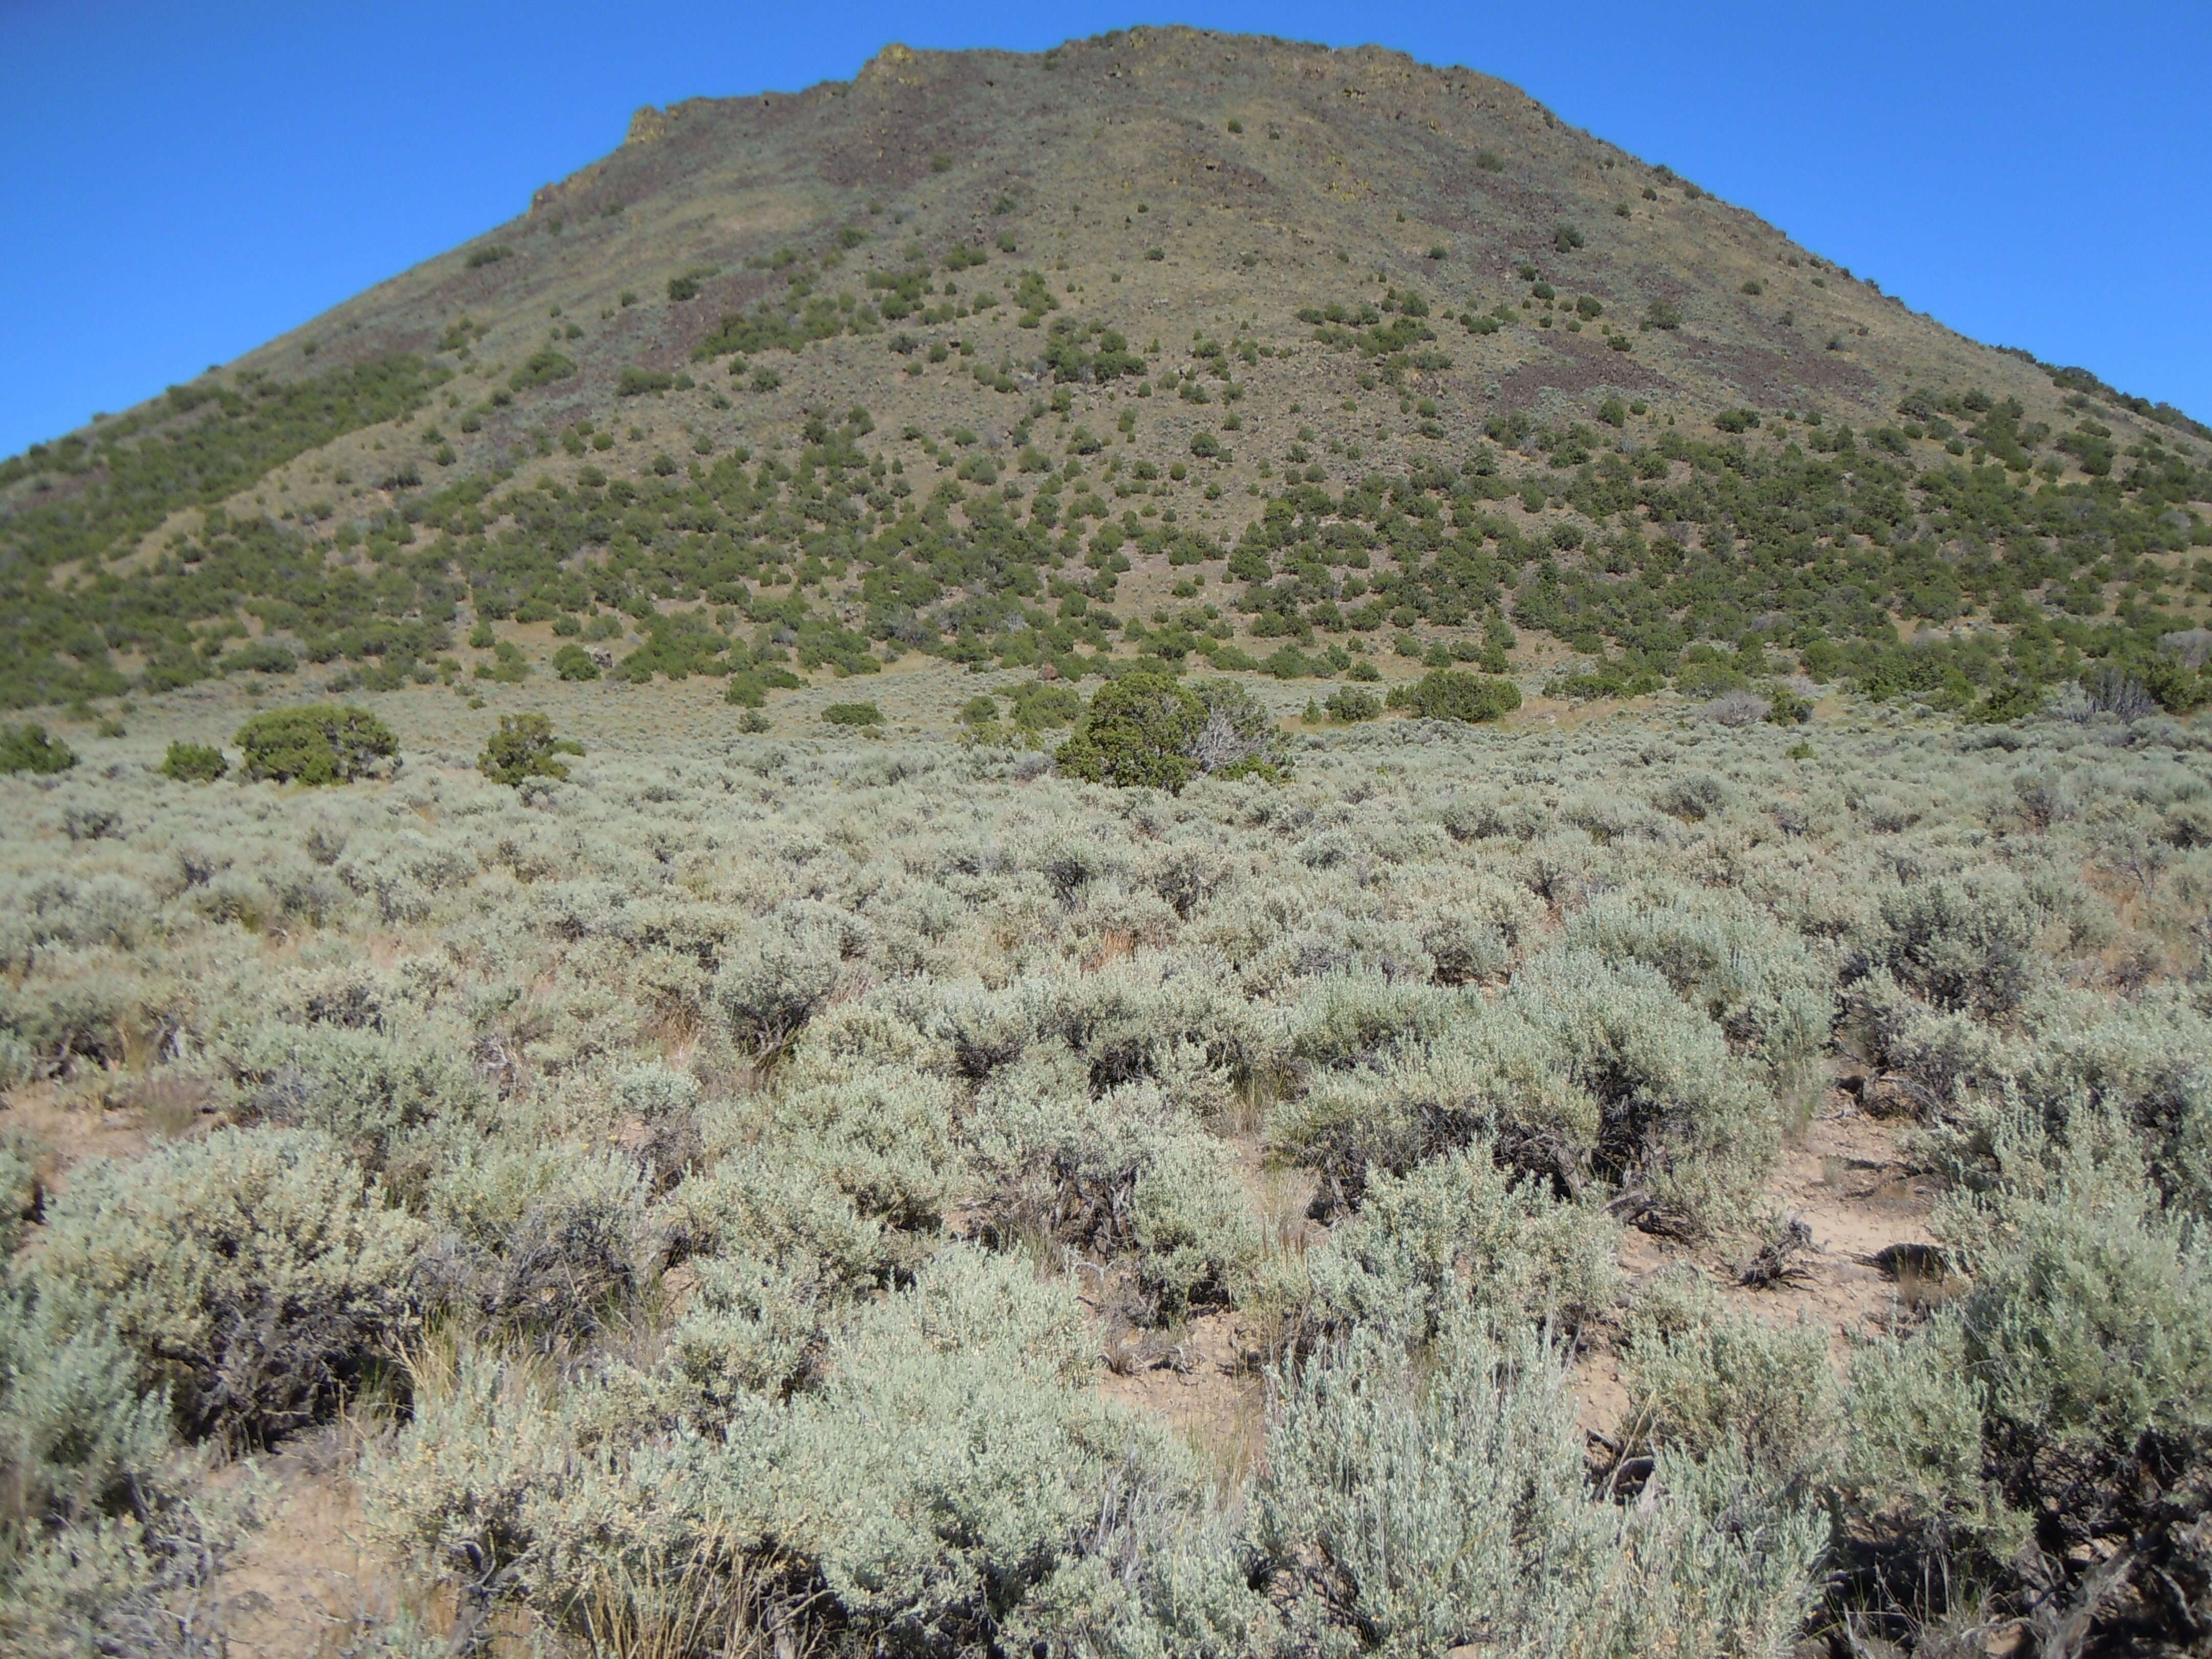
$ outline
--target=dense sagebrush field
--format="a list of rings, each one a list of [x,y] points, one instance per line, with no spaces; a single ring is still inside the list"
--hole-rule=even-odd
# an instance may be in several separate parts
[[[720,735],[608,743],[514,789],[477,775],[473,742],[405,724],[397,776],[336,788],[165,778],[155,736],[107,743],[71,772],[0,779],[0,1170],[11,1261],[0,1316],[0,1649],[29,1654],[1397,1654],[2172,1653],[2203,1651],[2212,1556],[2212,741],[2162,715],[2125,722],[2075,700],[2020,726],[1966,727],[1858,708],[1803,727],[1629,712],[1571,729],[1422,721],[1293,729],[1285,781],[1200,775],[1179,793],[1079,783],[1012,741]]]
[[[0,1654],[161,1659],[1242,1659],[2212,1656],[2212,427],[2071,368],[1968,341],[1761,221],[1481,76],[1378,52],[1148,27],[1037,53],[881,52],[848,83],[640,110],[623,143],[499,225],[225,366],[0,465]]]

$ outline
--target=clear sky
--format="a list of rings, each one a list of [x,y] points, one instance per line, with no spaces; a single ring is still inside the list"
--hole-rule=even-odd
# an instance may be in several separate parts
[[[708,6],[655,0],[387,1],[351,7],[218,0],[0,0],[0,456],[132,403],[301,323],[351,294],[520,211],[532,189],[613,149],[636,106],[847,79],[883,43],[1030,49],[1132,23],[1176,21],[1348,45],[1373,42],[1515,82],[1571,123],[1674,168],[1971,336],[2089,368],[2121,388],[2212,418],[2212,14],[2207,0],[2142,0],[2131,7],[1860,0],[1843,5],[1569,1],[1512,6],[1190,0],[1176,10],[987,1]]]

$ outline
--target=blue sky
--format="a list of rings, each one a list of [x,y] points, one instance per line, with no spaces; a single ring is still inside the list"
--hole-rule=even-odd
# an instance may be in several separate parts
[[[1176,12],[1090,3],[1011,6],[998,0],[781,6],[391,0],[369,7],[87,0],[0,0],[0,456],[148,397],[521,210],[532,189],[612,149],[637,105],[848,78],[882,43],[1030,49],[1134,22],[1179,21],[1349,45],[1371,41],[1511,80],[1571,122],[1680,172],[1970,335],[2091,368],[2121,388],[2212,416],[2212,6],[2005,4],[1553,3],[1516,6],[1189,3]]]

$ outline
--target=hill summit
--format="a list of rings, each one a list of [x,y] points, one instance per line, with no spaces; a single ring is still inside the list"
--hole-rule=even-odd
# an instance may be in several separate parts
[[[2104,675],[2177,708],[2201,701],[2212,431],[2070,369],[1971,342],[1683,178],[1572,127],[1498,80],[1384,52],[1145,27],[1029,54],[884,48],[849,83],[639,110],[614,154],[537,192],[522,216],[367,292],[234,364],[0,465],[0,706],[21,708],[245,674],[384,688],[526,676],[726,676],[736,702],[922,652],[1077,679],[1128,664],[1376,680],[1424,662],[1480,661],[1569,697],[1725,690],[1790,674],[2003,716],[2062,680]]]

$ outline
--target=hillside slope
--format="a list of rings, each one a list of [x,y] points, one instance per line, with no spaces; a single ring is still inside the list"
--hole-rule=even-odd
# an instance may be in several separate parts
[[[744,702],[809,673],[862,674],[911,649],[1082,675],[1119,656],[1328,677],[1365,659],[1480,659],[1576,694],[1720,688],[1790,672],[1999,713],[2103,663],[2176,708],[2201,696],[2192,625],[2211,586],[2205,428],[2067,371],[1971,343],[1679,178],[1570,127],[1504,83],[1385,52],[1146,28],[1029,55],[884,49],[851,83],[640,111],[619,150],[538,194],[526,215],[368,292],[224,370],[0,466],[0,705],[17,707],[321,664],[375,687],[535,672],[565,639],[564,673],[726,673]]]

